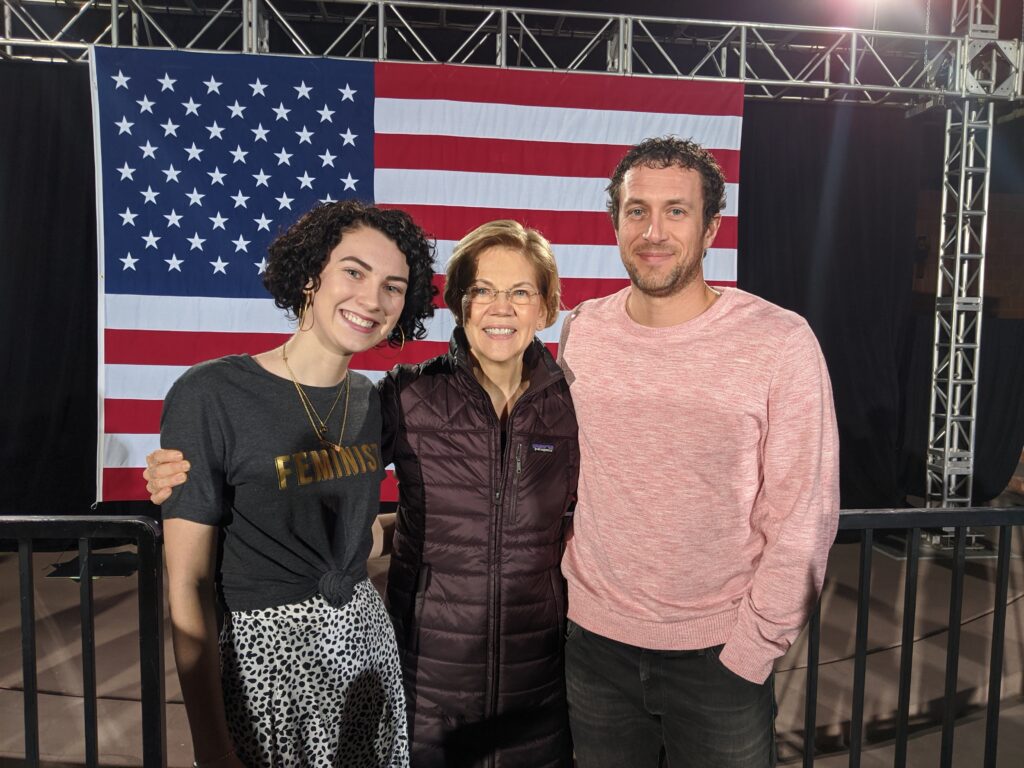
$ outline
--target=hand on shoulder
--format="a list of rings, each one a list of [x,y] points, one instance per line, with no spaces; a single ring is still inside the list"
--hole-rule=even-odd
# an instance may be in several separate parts
[[[186,482],[190,464],[180,451],[168,449],[159,449],[146,456],[147,467],[142,474],[147,481],[146,489],[150,494],[150,499],[152,503],[160,505],[170,497],[172,488],[181,485]]]

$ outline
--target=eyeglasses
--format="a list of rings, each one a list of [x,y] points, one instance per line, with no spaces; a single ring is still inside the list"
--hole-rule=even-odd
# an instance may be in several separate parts
[[[539,291],[534,291],[524,288],[517,288],[501,290],[480,286],[475,286],[465,290],[465,295],[471,304],[490,304],[494,302],[499,294],[504,294],[509,302],[516,305],[528,305],[532,303],[534,298],[539,295]]]

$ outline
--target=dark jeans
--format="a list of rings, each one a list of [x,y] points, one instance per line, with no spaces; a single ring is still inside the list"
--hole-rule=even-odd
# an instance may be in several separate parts
[[[717,658],[722,646],[692,651],[652,651],[620,643],[588,631],[570,621],[567,628],[566,675],[570,723],[579,768],[655,768],[666,764],[671,768],[767,768],[775,765],[774,702],[773,677],[760,686],[745,680],[724,667]]]

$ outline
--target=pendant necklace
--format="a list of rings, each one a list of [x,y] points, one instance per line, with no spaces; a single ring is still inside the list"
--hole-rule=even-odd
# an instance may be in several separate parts
[[[350,376],[347,371],[343,384],[339,384],[337,395],[325,418],[321,418],[304,389],[298,382],[288,362],[285,342],[282,346],[282,357],[286,368],[293,383],[311,426],[319,441],[323,446],[331,448],[340,453],[342,449],[342,442],[347,422],[347,418],[350,395]],[[340,431],[336,442],[329,439],[327,423],[340,400],[342,388],[345,388],[345,403]]]

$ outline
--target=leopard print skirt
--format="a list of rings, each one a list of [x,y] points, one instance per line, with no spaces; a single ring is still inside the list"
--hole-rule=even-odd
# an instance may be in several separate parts
[[[333,608],[320,594],[298,604],[229,613],[220,637],[222,677],[228,726],[240,759],[249,768],[331,767],[360,768],[406,768],[409,764],[409,747],[400,664],[393,628],[381,598],[368,579],[356,585],[353,598],[341,608]]]

